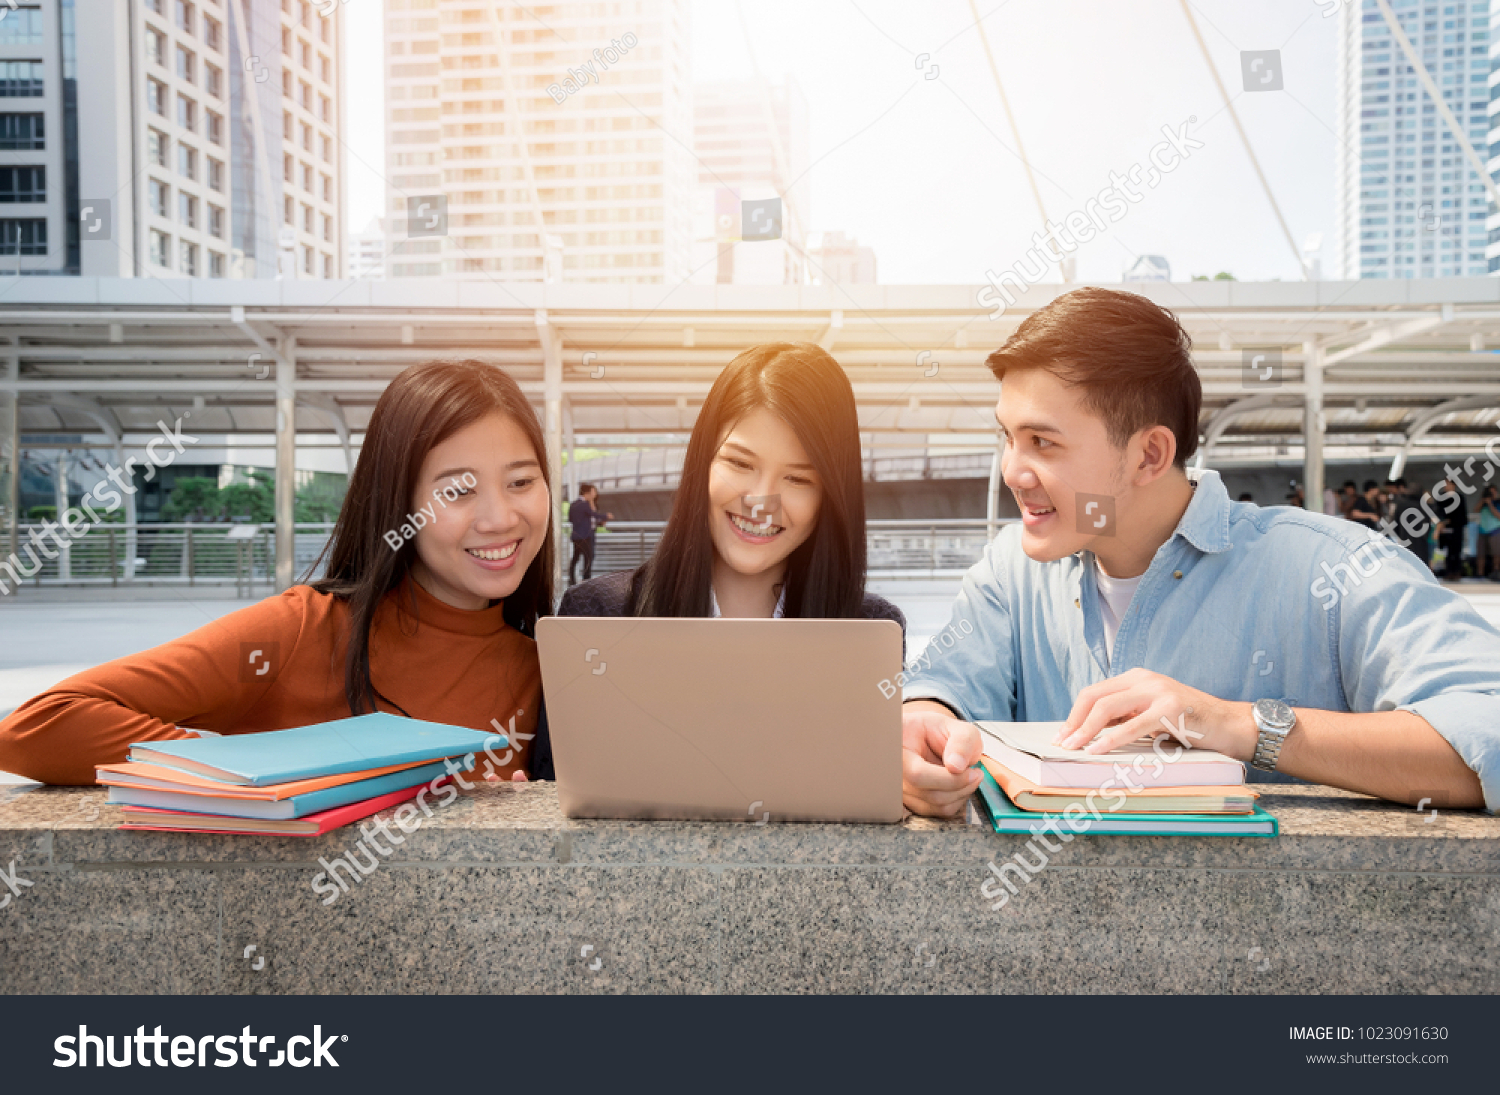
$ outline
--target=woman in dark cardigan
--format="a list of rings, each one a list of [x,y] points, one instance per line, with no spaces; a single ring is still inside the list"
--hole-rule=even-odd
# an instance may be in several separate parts
[[[638,569],[594,578],[566,591],[557,613],[563,616],[605,616],[890,619],[905,627],[905,616],[889,601],[865,591],[866,551],[862,461],[856,403],[846,374],[827,352],[811,343],[769,343],[736,356],[716,380],[694,425],[670,519],[653,559]],[[532,775],[550,779],[550,744],[542,725],[534,746]]]

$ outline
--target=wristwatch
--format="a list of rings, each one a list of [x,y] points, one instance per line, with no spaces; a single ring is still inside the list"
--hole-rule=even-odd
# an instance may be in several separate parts
[[[1266,771],[1276,771],[1279,755],[1287,735],[1296,723],[1296,715],[1291,707],[1280,700],[1264,698],[1254,702],[1252,709],[1253,717],[1259,733],[1255,750],[1251,762],[1254,767]]]

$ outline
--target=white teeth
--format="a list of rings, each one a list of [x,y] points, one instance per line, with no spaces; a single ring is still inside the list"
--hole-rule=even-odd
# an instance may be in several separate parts
[[[730,514],[731,519],[737,528],[751,535],[766,536],[778,534],[785,527],[777,525],[757,524],[735,514]]]
[[[465,549],[474,557],[487,561],[498,561],[511,557],[520,545],[518,540],[501,549],[484,550],[474,549]]]

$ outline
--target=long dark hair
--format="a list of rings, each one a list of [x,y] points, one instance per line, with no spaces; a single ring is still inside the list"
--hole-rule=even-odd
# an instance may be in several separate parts
[[[856,405],[849,380],[832,356],[815,344],[778,342],[756,346],[738,355],[717,378],[698,416],[687,448],[681,479],[668,524],[653,559],[634,575],[629,607],[631,614],[673,617],[705,617],[711,615],[710,594],[715,550],[710,529],[709,470],[726,432],[747,413],[763,407],[787,423],[807,451],[824,490],[813,534],[787,558],[784,615],[811,618],[855,618],[861,615],[866,567],[865,519],[861,451]]]
[[[496,411],[506,415],[522,429],[535,452],[545,483],[548,466],[543,432],[534,410],[516,383],[503,369],[473,360],[428,362],[410,367],[397,375],[376,402],[332,537],[309,572],[327,557],[326,577],[310,583],[313,588],[348,601],[350,630],[345,668],[345,691],[352,715],[376,710],[381,696],[370,678],[369,635],[379,605],[406,577],[416,556],[413,540],[393,551],[382,535],[405,522],[421,466],[429,451],[458,431]],[[504,600],[503,617],[507,624],[533,636],[538,616],[551,612],[554,550],[550,527],[541,550],[528,568],[514,594]],[[418,605],[413,591],[407,609],[415,615]]]

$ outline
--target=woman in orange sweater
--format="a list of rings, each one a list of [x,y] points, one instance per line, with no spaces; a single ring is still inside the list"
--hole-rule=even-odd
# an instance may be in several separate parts
[[[403,370],[381,394],[328,548],[326,578],[285,591],[161,646],[82,672],[22,705],[0,724],[0,769],[52,784],[93,784],[95,765],[123,761],[132,742],[188,737],[193,729],[232,734],[290,728],[379,710],[481,730],[502,729],[512,740],[500,766],[484,758],[494,777],[524,779],[542,696],[534,626],[552,602],[551,504],[543,434],[527,399],[506,372],[476,361],[427,363]]]

